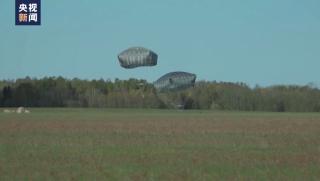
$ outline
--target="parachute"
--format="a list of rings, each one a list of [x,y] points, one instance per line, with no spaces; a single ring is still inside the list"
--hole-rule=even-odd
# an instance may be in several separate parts
[[[126,50],[125,50],[118,55],[118,59],[122,67],[125,68],[129,69],[138,67],[143,66],[153,66],[157,65],[157,63],[158,55],[152,51],[148,49],[141,47],[133,47]]]
[[[161,100],[162,104],[169,107],[183,109],[187,109],[192,107],[193,100],[191,98],[192,91],[186,88],[192,87],[195,85],[196,75],[188,72],[176,71],[178,72],[171,72],[164,75],[154,82],[153,85],[157,91],[155,93],[158,99]],[[133,47],[125,50],[118,55],[118,59],[120,64],[122,68],[130,69],[143,66],[153,66],[157,65],[158,55],[154,52],[148,49],[141,47]],[[136,95],[140,95],[144,98],[143,90],[145,85],[140,83],[137,87],[139,87]]]
[[[196,75],[191,73],[183,72],[171,72],[166,74],[161,77],[153,84],[155,88],[159,91],[172,90],[179,90],[188,88],[194,86],[196,78]]]

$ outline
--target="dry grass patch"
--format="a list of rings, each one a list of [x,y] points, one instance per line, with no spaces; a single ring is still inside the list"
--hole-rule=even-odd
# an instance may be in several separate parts
[[[92,179],[127,180],[210,180],[214,179],[239,180],[312,180],[320,177],[320,114],[276,113],[215,112],[205,111],[130,110],[90,109],[32,109],[32,114],[21,115],[13,114],[0,114],[0,180],[19,180],[24,179],[41,180],[45,178],[85,180]]]

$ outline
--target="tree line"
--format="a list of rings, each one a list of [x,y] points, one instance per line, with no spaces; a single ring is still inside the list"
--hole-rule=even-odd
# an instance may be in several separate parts
[[[29,107],[95,107],[118,108],[173,108],[196,109],[228,110],[249,111],[299,112],[320,112],[320,90],[312,85],[301,86],[293,85],[281,85],[266,87],[261,87],[257,86],[252,88],[243,83],[239,83],[208,81],[198,81],[193,88],[177,91],[157,92],[151,83],[149,83],[145,80],[136,79],[122,80],[116,79],[112,81],[103,79],[95,80],[66,79],[62,77],[47,77],[40,79],[25,77],[27,78],[19,79],[13,81],[7,80],[0,81],[0,107],[16,107],[20,106]]]

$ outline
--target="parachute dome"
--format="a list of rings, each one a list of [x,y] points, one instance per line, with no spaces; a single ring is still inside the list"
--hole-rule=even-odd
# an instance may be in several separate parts
[[[158,55],[152,51],[142,47],[133,47],[126,50],[125,50],[118,55],[118,58],[121,66],[128,69],[143,66],[153,66],[157,65],[157,61]]]
[[[176,90],[189,88],[194,86],[196,78],[196,75],[191,73],[183,72],[172,72],[166,74],[161,77],[153,84],[156,89],[160,91],[169,90]]]

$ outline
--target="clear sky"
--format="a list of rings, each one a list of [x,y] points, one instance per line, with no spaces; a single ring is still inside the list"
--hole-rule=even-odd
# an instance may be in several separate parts
[[[0,79],[13,79],[28,76],[40,78],[46,76],[61,76],[69,78],[96,79],[113,79],[117,77],[121,79],[127,79],[131,77],[147,79],[150,83],[166,73],[177,70],[191,72],[197,74],[199,80],[209,80],[243,82],[253,85],[258,84],[264,86],[276,84],[296,84],[303,85],[312,82],[320,86],[320,0],[267,0],[263,1],[253,0],[109,0],[94,1],[86,0],[42,0],[42,26],[14,26],[14,0],[0,0]],[[158,53],[159,57],[157,67],[145,67],[128,70],[120,67],[117,58],[118,53],[131,46],[143,46],[151,49]]]

